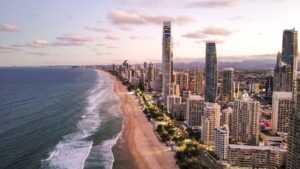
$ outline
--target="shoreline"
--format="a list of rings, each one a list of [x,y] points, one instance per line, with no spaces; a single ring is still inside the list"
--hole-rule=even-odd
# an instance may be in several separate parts
[[[113,169],[178,169],[175,158],[175,153],[169,150],[169,148],[158,140],[152,125],[146,118],[137,100],[136,96],[129,94],[126,86],[123,85],[117,78],[110,74],[106,72],[110,77],[113,83],[113,90],[120,100],[120,112],[123,119],[122,129],[119,137],[117,141],[112,150],[114,155]]]

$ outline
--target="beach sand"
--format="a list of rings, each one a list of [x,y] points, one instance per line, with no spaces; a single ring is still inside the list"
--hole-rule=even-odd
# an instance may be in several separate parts
[[[161,143],[156,136],[153,128],[150,122],[146,118],[140,107],[138,102],[136,96],[129,94],[126,87],[118,80],[113,76],[110,77],[113,79],[114,85],[114,92],[119,96],[120,100],[120,106],[123,118],[123,128],[122,133],[119,139],[113,149],[115,160],[113,168],[116,169],[178,169],[174,156],[174,152],[171,152],[168,147]]]

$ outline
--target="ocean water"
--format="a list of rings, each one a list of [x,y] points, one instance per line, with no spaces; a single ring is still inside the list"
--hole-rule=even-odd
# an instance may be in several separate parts
[[[87,69],[55,68],[2,68],[0,71],[0,169],[108,169],[112,168],[113,160],[112,147],[115,143],[122,127],[122,120],[119,114],[119,100],[113,92],[112,83],[108,76],[103,73],[98,73],[94,70]]]

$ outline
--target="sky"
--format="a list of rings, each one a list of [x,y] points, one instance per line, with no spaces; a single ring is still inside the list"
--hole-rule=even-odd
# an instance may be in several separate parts
[[[254,58],[261,59],[267,57],[275,58],[274,54],[281,50],[282,33],[284,29],[293,29],[300,30],[300,0],[294,0],[41,0],[0,0],[0,66],[29,66],[52,65],[79,65],[120,63],[127,58],[132,63],[141,63],[145,61],[161,62],[162,24],[164,20],[172,20],[172,32],[174,56],[177,60],[203,59],[205,55],[205,42],[213,40],[217,42],[217,53],[219,58],[239,60]]]

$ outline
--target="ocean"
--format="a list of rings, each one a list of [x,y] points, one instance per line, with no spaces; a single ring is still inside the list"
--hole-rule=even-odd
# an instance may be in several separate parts
[[[90,69],[54,68],[0,68],[0,169],[107,169],[111,169],[113,164],[114,159],[112,149],[120,133],[122,126],[122,119],[119,113],[119,101],[117,96],[113,92],[112,80],[104,73],[100,73]]]

